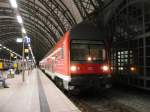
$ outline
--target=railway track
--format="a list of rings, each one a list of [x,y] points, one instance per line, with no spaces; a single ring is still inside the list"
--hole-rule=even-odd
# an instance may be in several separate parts
[[[81,93],[83,94],[76,95],[68,94],[67,92],[63,91],[68,97],[72,101],[73,101],[76,106],[83,112],[149,112],[150,108],[150,94],[148,93],[145,94],[145,92],[141,90],[139,91],[138,89],[138,91],[132,88],[130,89],[126,87],[122,87],[122,86],[119,88],[114,88],[110,89],[107,91],[102,91],[100,92],[91,90],[89,91]]]
[[[101,93],[93,93],[95,94],[91,93],[93,94],[89,93],[88,96],[86,92],[86,95],[76,96],[68,95],[69,98],[79,107],[82,112],[140,112],[135,109],[126,105],[120,103],[115,101],[116,100],[112,99],[111,98],[106,96],[105,94]]]

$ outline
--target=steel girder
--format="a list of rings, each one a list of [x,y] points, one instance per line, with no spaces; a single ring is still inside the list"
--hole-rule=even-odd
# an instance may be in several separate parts
[[[0,30],[3,32],[0,36],[2,38],[0,38],[4,45],[5,44],[11,42],[12,42],[12,39],[15,43],[15,38],[17,37],[21,37],[21,34],[19,30],[20,30],[20,28],[19,26],[17,30],[17,27],[14,25],[9,25],[5,24],[8,26],[2,27],[4,28]],[[44,38],[44,32],[43,34],[38,32],[42,32],[40,31],[36,28],[32,27],[34,25],[31,23],[27,24],[26,22],[25,27],[27,27],[28,30],[27,30],[31,36],[31,33],[32,33],[32,39],[36,38],[37,41],[36,42],[38,41],[40,41],[40,45],[42,45],[42,47],[40,46],[39,48],[43,49],[40,51],[39,52],[44,55],[42,52],[46,50],[48,51],[52,46],[48,43],[46,44],[47,41],[45,39],[47,38]],[[12,48],[13,48],[13,46],[9,46]],[[10,30],[10,31],[8,30],[9,28]],[[36,34],[38,35],[33,35]],[[35,41],[33,42],[34,43],[35,43]],[[33,31],[31,32],[29,31]],[[43,42],[44,40],[44,44]],[[9,33],[6,33],[7,32]]]
[[[3,24],[0,24],[1,28],[0,30],[2,33],[9,32],[13,31],[15,28],[15,27],[19,26],[18,27],[20,26],[16,24],[10,24],[11,21],[6,20],[8,21],[6,22],[2,21]],[[30,22],[30,28],[31,26],[34,30],[33,26],[34,28],[34,24],[32,23],[33,22],[28,20],[29,24]],[[37,31],[38,26],[36,29],[37,33],[41,32],[42,34],[42,32],[39,28]],[[44,34],[45,36],[44,32],[41,36],[43,36],[43,40],[47,39],[45,37],[44,39]],[[48,45],[50,43],[47,43],[49,41],[45,41]],[[14,29],[11,28],[12,26],[13,28]],[[17,29],[19,30],[20,28]],[[26,20],[27,20],[27,19],[26,18]],[[6,30],[3,30],[4,29]],[[10,31],[9,30],[10,28]],[[21,35],[20,36],[21,38]],[[5,38],[4,37],[4,39],[5,39]]]
[[[99,14],[100,13],[104,13],[102,11],[111,4],[112,4],[113,1],[116,1],[114,0],[73,0],[76,6],[77,6],[82,18],[85,20],[88,19],[92,19],[96,18]]]
[[[68,8],[65,6],[61,0],[55,1],[57,0],[39,0],[40,3],[44,6],[45,6],[45,8],[49,11],[50,11],[51,14],[54,15],[55,19],[60,21],[63,25],[62,27],[65,28],[65,32],[66,31],[70,29],[72,25],[76,24],[76,22],[73,16],[70,12]]]
[[[58,22],[53,22],[55,21],[51,19],[51,17],[46,16],[50,13],[48,12],[40,7],[41,6],[36,5],[36,7],[32,6],[34,5],[33,2],[29,2],[29,4],[19,1],[21,2],[19,2],[20,6],[20,10],[22,15],[24,15],[24,13],[30,17],[31,18],[35,19],[34,22],[35,22],[37,21],[42,23],[46,28],[47,30],[48,28],[49,32],[52,36],[52,37],[55,41],[56,42],[60,36],[61,34],[62,36],[63,32],[62,28],[60,28],[58,24],[56,23]]]
[[[4,38],[0,40],[4,42],[2,43],[7,42],[9,42],[8,39],[5,38],[9,35],[6,36],[5,34],[8,32],[14,31],[16,28],[14,28],[20,25],[18,24],[19,25],[15,24],[16,26],[15,25],[13,29],[11,28],[9,28],[10,23],[13,24],[14,24],[14,21],[16,24],[16,21],[11,18],[7,18],[9,19],[3,19],[1,26],[0,24],[1,27],[0,32],[3,32],[0,34],[4,33],[5,37],[1,35],[1,37],[2,37]],[[27,21],[28,20],[28,23],[32,24],[30,25],[32,26],[29,26],[33,28],[34,26],[35,28],[34,23],[33,24],[30,18],[29,19],[24,19]],[[45,37],[43,36],[49,37],[47,34],[46,36],[44,32],[42,35],[42,38],[40,39],[45,40]],[[39,30],[39,29],[35,31],[38,31],[36,32],[34,33],[36,34],[40,32],[43,32]],[[48,41],[43,42],[48,44],[46,45],[49,45],[49,43],[47,43]],[[17,30],[21,32],[20,28]],[[38,25],[39,24],[36,24],[36,28]],[[12,33],[15,35],[17,34]],[[20,37],[22,36],[20,35],[19,35]],[[9,12],[8,15],[9,17]],[[52,46],[54,43],[51,45]],[[6,26],[6,30],[5,28]],[[39,26],[38,28],[40,28]],[[46,31],[45,29],[44,31]],[[42,51],[44,51],[43,49]]]
[[[15,42],[16,44],[16,38],[14,38],[14,33],[15,35],[15,37],[20,37],[21,34],[18,30],[18,29],[14,30],[12,32],[6,33],[0,35],[1,38],[0,38],[2,42],[6,45],[10,42]],[[34,38],[32,39],[36,39],[41,42],[42,46],[44,46],[42,47],[46,49],[45,50],[50,48],[51,46],[48,47],[45,43],[43,43],[42,44],[43,40],[42,38],[38,38],[41,36],[34,30],[36,29],[33,29],[29,26],[25,25],[30,29],[28,30],[31,36],[31,33],[32,35]],[[34,34],[37,33],[37,34],[35,37],[33,34]],[[16,28],[15,26],[14,28]],[[7,30],[6,28],[5,30]]]
[[[33,40],[35,41],[31,42],[34,44],[32,44],[33,46],[31,47],[38,49],[38,52],[36,52],[38,60],[39,59],[40,59],[42,54],[43,57],[47,51],[48,52],[50,48],[51,47],[48,47],[44,42],[43,44],[43,40],[39,38],[38,38],[37,34],[35,37],[35,33],[36,33],[32,28],[28,30],[29,34],[29,36],[34,37]],[[19,37],[21,35],[20,32],[17,32],[13,31],[15,32],[10,32],[7,34],[2,34],[4,35],[0,37],[4,38],[6,39],[2,40],[5,44],[6,46],[17,52],[21,53],[22,51],[23,50],[19,48],[19,49],[16,48],[17,44],[14,38],[14,35]],[[35,48],[35,42],[38,43],[39,43],[37,48],[36,46]],[[35,50],[34,48],[33,52],[36,53],[34,52]],[[20,46],[21,48],[23,47],[21,46]]]
[[[137,29],[141,28],[142,30],[142,24],[139,24],[138,19],[137,19],[139,14],[140,17],[140,14],[135,13],[130,10],[130,13],[129,10],[129,6],[131,9],[131,6],[134,7],[134,8],[136,11],[140,9],[137,9],[141,7],[136,6],[136,4],[140,4],[145,3],[150,4],[150,1],[148,0],[131,0],[133,1],[127,0],[122,0],[123,2],[117,7],[116,8],[114,12],[110,14],[113,16],[109,18],[112,18],[110,22],[111,22],[110,25],[114,26],[111,28],[115,30],[112,31],[112,35],[116,38],[121,41],[124,39],[132,39],[138,36],[139,34],[139,30]],[[121,30],[123,34],[124,32],[126,35],[126,37],[121,36],[120,32],[119,31]],[[150,16],[150,11],[148,11],[149,13]]]
[[[43,40],[45,40],[46,41],[42,41],[48,46],[49,46],[48,49],[50,49],[60,37],[61,36],[63,35],[65,31],[69,30],[73,24],[77,24],[75,20],[68,9],[67,8],[62,2],[59,2],[60,3],[62,3],[62,5],[59,4],[55,1],[39,1],[40,4],[46,3],[48,8],[48,10],[47,10],[40,5],[31,0],[25,0],[27,1],[21,0],[17,2],[19,2],[19,9],[25,23],[25,27],[27,27],[27,31],[30,32],[30,36],[31,35],[31,31],[35,33],[32,33],[33,39],[35,36],[35,34]],[[3,16],[2,24],[0,24],[1,27],[4,27],[0,29],[1,35],[1,41],[3,41],[3,43],[7,43],[13,40],[15,38],[11,39],[13,36],[14,35],[16,39],[16,37],[15,35],[21,31],[20,28],[16,28],[20,26],[16,24],[13,23],[17,23],[14,16],[13,10],[8,7],[1,7],[0,10],[0,16]],[[38,38],[34,43],[39,42],[40,42]],[[21,34],[19,34],[17,35],[21,37]],[[45,46],[44,48],[46,49],[45,44],[42,46]],[[15,32],[18,30],[18,31],[16,34]],[[9,24],[13,24],[11,25],[13,26],[9,25]],[[13,25],[16,25],[16,27],[14,26]],[[54,7],[49,7],[52,6]],[[6,20],[7,18],[7,22]]]
[[[18,26],[18,29],[17,26],[18,24],[15,23],[14,24],[9,24],[10,22],[8,21],[7,22],[3,22],[4,24],[2,24],[0,23],[0,26],[4,27],[0,29],[1,32],[1,35],[3,33],[5,34],[5,32],[8,32],[8,31],[10,32],[17,28],[17,30],[20,30],[20,26]],[[41,39],[44,40],[45,42],[48,45],[48,44],[52,46],[51,44],[49,44],[47,37],[46,39],[44,35],[46,34],[42,30],[38,29],[40,27],[34,26],[34,24],[32,23],[33,22],[26,19],[27,23],[25,23],[25,25],[29,23],[29,24],[32,29],[35,29],[37,32],[34,32],[41,36],[40,37],[43,37]],[[0,37],[2,40],[5,40],[5,38],[4,39]],[[41,32],[41,34],[39,32]],[[22,36],[20,35],[20,37]],[[5,24],[5,25],[4,25]],[[3,26],[4,25],[4,26]],[[10,31],[9,31],[10,30]],[[21,32],[21,31],[20,31]]]
[[[100,0],[74,0],[75,5],[77,6],[80,13],[83,19],[86,19],[93,13],[98,9],[99,9],[99,7],[102,3],[102,1]]]

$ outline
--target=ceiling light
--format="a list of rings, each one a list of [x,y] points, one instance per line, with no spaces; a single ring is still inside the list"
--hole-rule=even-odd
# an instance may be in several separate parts
[[[17,19],[20,24],[24,23],[23,22],[22,17],[19,15],[17,15]]]
[[[22,29],[22,33],[24,33],[25,35],[26,31],[23,27]]]
[[[22,43],[23,41],[23,39],[21,38],[17,38],[16,41],[18,43]]]
[[[17,8],[17,4],[16,0],[9,0],[11,4],[11,5],[13,8]]]

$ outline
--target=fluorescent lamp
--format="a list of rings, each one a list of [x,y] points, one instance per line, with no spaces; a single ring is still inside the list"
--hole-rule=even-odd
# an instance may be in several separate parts
[[[27,56],[26,59],[29,59],[29,56]]]
[[[26,31],[23,27],[22,29],[22,33],[24,33],[25,35]]]
[[[21,38],[17,38],[16,41],[18,43],[22,43],[23,41],[23,39]]]
[[[23,22],[22,17],[19,15],[17,15],[17,19],[20,24],[24,23]]]
[[[17,4],[16,0],[9,0],[11,4],[11,5],[13,8],[17,8],[18,7]]]
[[[15,55],[12,53],[9,55],[12,57]]]

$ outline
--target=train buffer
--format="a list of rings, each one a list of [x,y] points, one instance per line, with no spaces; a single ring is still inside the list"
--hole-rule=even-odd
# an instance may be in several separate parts
[[[42,72],[38,69],[34,69],[28,76],[26,72],[25,75],[25,79],[26,79],[24,83],[22,83],[21,79],[22,79],[21,75],[19,75],[16,77],[10,80],[7,80],[7,82],[9,86],[9,88],[4,89],[0,88],[0,112],[80,112],[80,110],[63,94]]]

